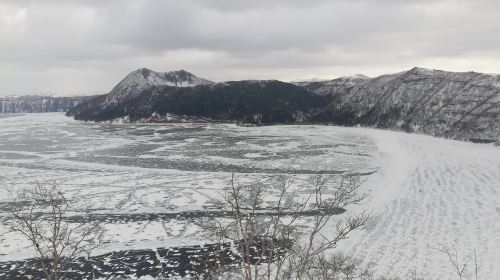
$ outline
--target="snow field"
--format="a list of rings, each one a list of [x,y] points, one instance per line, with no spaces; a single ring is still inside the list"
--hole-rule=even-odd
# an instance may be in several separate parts
[[[7,188],[14,190],[40,178],[56,179],[72,199],[76,211],[86,199],[97,205],[96,212],[122,214],[174,212],[198,210],[209,200],[220,196],[230,177],[232,168],[254,170],[237,175],[242,182],[266,181],[274,175],[291,170],[301,170],[300,179],[323,170],[371,172],[362,188],[372,196],[367,203],[351,210],[372,209],[377,215],[376,221],[341,244],[338,249],[359,257],[379,275],[406,277],[413,271],[428,280],[451,280],[455,277],[446,257],[430,247],[455,244],[461,255],[471,254],[475,249],[479,258],[479,279],[497,279],[500,274],[500,160],[500,147],[439,139],[426,136],[370,129],[323,126],[280,126],[248,128],[217,124],[142,124],[133,125],[80,123],[58,114],[35,114],[0,119],[0,203],[9,202]],[[195,226],[186,221],[173,220],[169,221],[141,221],[106,224],[110,239],[98,253],[131,248],[138,249],[197,244],[204,242]],[[0,261],[30,257],[30,247],[14,233],[3,233],[0,244]]]

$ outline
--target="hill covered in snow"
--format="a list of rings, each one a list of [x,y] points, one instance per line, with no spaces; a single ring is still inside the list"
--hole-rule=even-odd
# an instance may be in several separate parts
[[[414,68],[404,72],[367,79],[356,78],[348,79],[341,78],[330,81],[306,84],[305,88],[323,96],[329,96],[330,102],[315,120],[344,125],[358,125],[411,132],[415,132],[454,139],[482,142],[493,142],[500,139],[500,75],[485,74],[473,72],[450,72],[420,68]]]

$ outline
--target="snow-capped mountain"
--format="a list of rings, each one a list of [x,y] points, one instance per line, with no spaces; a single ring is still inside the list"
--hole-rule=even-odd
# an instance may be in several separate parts
[[[327,82],[307,84],[306,88],[318,94],[331,97],[331,101],[319,117],[323,121],[346,125],[359,125],[416,132],[455,139],[485,142],[500,140],[500,75],[484,74],[472,72],[460,73],[426,69],[417,67],[401,73],[386,75],[370,79],[338,79]]]
[[[73,96],[69,97],[57,96],[12,96],[10,97],[0,97],[0,114],[15,113],[32,113],[55,112],[65,112],[77,105],[81,103],[90,100],[96,96]]]
[[[167,72],[156,72],[146,68],[141,68],[130,73],[122,80],[107,94],[99,96],[68,111],[68,115],[75,116],[83,112],[104,110],[111,111],[115,110],[120,111],[123,103],[138,97],[142,92],[152,87],[159,86],[182,87],[192,87],[204,85],[212,85],[214,82],[198,77],[193,74],[183,70]]]
[[[179,115],[209,117],[215,120],[233,120],[264,112],[272,124],[278,119],[282,119],[284,124],[297,121],[295,112],[308,112],[300,118],[300,122],[348,125],[356,125],[414,132],[455,139],[482,142],[495,142],[500,140],[500,75],[484,74],[472,72],[457,73],[419,68],[414,68],[408,71],[371,78],[361,75],[343,77],[328,81],[314,81],[290,83],[267,81],[253,81],[227,82],[215,84],[184,71],[159,73],[146,69],[142,69],[132,72],[113,89],[110,93],[81,104],[67,113],[77,119],[102,121],[120,117],[147,118],[158,110],[165,114],[172,113]],[[268,107],[269,103],[273,106],[271,111]]]
[[[153,86],[191,87],[201,85],[207,85],[214,84],[214,82],[198,77],[193,74],[183,70],[167,72],[158,72],[145,68],[141,68],[130,73],[121,81],[117,84],[107,96],[107,101],[112,103],[122,101],[126,99],[135,97],[143,90]]]
[[[358,84],[370,79],[370,78],[366,76],[361,74],[356,74],[358,75],[340,77],[332,80],[314,81],[309,81],[295,82],[293,83],[299,86],[304,87],[320,95],[329,95],[333,92],[345,91],[349,89]]]
[[[272,80],[248,80],[246,81],[234,81],[191,87],[151,86],[134,97],[129,97],[125,100],[121,100],[114,106],[108,105],[102,108],[102,104],[106,104],[106,96],[101,96],[80,105],[68,111],[67,115],[72,116],[79,120],[104,121],[119,118],[124,118],[131,121],[147,119],[157,121],[168,118],[172,115],[181,116],[185,119],[201,118],[216,121],[232,121],[241,122],[249,125],[295,123],[300,123],[310,119],[315,114],[327,103],[325,98],[293,84]]]

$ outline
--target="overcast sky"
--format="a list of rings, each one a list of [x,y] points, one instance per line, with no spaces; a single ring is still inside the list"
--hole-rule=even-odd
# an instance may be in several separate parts
[[[107,92],[129,72],[144,67],[159,71],[185,69],[199,76],[216,81],[250,79],[272,79],[289,80],[311,78],[330,78],[361,73],[371,76],[402,71],[417,66],[446,70],[500,73],[500,0],[246,0],[72,0],[14,0],[10,1],[0,0],[0,95],[35,93],[50,93],[69,94],[99,92]]]

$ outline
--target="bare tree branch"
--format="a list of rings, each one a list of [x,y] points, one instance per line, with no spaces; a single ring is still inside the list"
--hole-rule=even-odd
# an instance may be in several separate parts
[[[38,258],[41,269],[46,276],[48,280],[57,280],[64,279],[64,273],[69,263],[85,254],[88,256],[92,250],[98,246],[103,230],[98,220],[90,218],[90,211],[86,211],[79,219],[68,221],[70,204],[55,181],[34,182],[31,187],[19,191],[14,198],[14,205],[11,211],[12,218],[9,223],[12,230],[19,233],[30,241]]]
[[[241,257],[240,270],[233,271],[233,278],[236,279],[236,275],[245,280],[328,279],[338,278],[313,278],[319,275],[328,276],[336,269],[335,275],[354,275],[347,273],[347,267],[341,267],[346,273],[340,273],[339,258],[329,260],[325,255],[342,240],[347,239],[352,232],[363,227],[372,219],[373,215],[365,211],[358,214],[337,216],[339,210],[363,202],[367,196],[358,192],[360,185],[359,177],[347,176],[342,178],[339,184],[332,183],[335,177],[324,175],[313,176],[309,179],[311,191],[299,197],[293,190],[296,176],[281,176],[271,185],[256,184],[244,185],[237,184],[234,173],[222,200],[211,201],[209,208],[230,213],[229,218],[219,218],[201,222],[202,227],[219,242],[231,242],[235,244],[237,252]],[[339,264],[329,271],[320,271],[317,266],[321,263],[327,264],[327,260]],[[356,265],[351,262],[351,267],[356,266],[356,275],[364,275]],[[277,190],[272,197],[267,193],[272,190]],[[310,213],[314,213],[311,222],[307,217]],[[266,216],[260,215],[260,211],[266,211]],[[343,259],[346,265],[347,259]]]

